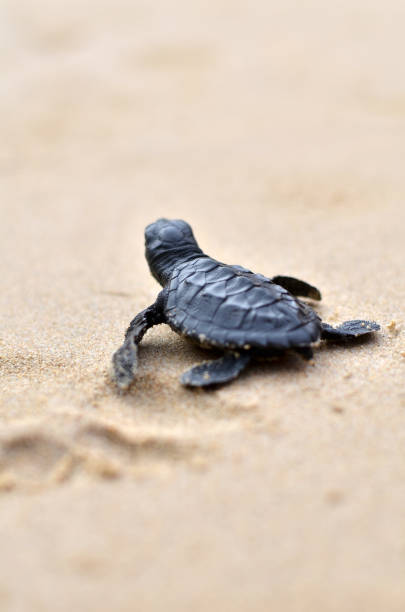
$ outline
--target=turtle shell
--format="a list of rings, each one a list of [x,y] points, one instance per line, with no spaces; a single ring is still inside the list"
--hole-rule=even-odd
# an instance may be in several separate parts
[[[224,264],[204,256],[182,264],[175,268],[166,288],[165,316],[172,329],[205,346],[240,349],[258,348],[263,349],[286,349],[292,347],[307,346],[320,338],[321,322],[317,314],[308,306],[294,297],[286,290],[260,274],[255,274],[241,267]]]

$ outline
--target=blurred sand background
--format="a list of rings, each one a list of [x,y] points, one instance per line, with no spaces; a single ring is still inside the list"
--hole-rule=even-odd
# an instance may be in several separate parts
[[[0,530],[1,536],[0,609],[6,611],[225,611],[397,612],[405,610],[405,425],[403,305],[405,161],[405,6],[402,0],[323,2],[319,0],[185,1],[107,0],[89,1],[2,0],[0,4],[1,207],[0,450]],[[305,279],[322,289],[321,316],[332,324],[356,317],[375,319],[383,326],[375,340],[348,348],[319,348],[313,367],[292,356],[274,364],[256,364],[231,385],[210,393],[186,391],[179,384],[180,373],[206,356],[164,326],[151,330],[144,341],[137,384],[128,395],[119,397],[107,380],[108,363],[132,317],[155,299],[158,290],[143,256],[143,226],[161,216],[185,218],[192,224],[201,246],[214,257],[268,274],[289,274]]]

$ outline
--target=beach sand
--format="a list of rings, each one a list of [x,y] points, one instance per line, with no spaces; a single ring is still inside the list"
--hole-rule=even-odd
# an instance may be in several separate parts
[[[0,528],[2,548],[0,603],[1,611],[165,611],[402,612],[405,608],[405,543],[404,242],[405,158],[404,3],[396,0],[327,3],[316,0],[255,0],[245,3],[217,0],[57,2],[3,0],[0,7],[1,127],[0,181],[1,185],[0,472]],[[185,390],[179,383],[181,372],[209,356],[162,325],[149,331],[142,344],[137,382],[128,394],[119,396],[107,377],[110,360],[133,316],[154,301],[159,289],[144,260],[143,229],[160,216],[189,220],[203,249],[215,258],[266,274],[290,274],[318,286],[324,295],[317,312],[332,325],[354,317],[379,321],[382,328],[374,339],[347,347],[319,346],[312,365],[290,355],[277,362],[254,364],[232,384],[210,392]]]

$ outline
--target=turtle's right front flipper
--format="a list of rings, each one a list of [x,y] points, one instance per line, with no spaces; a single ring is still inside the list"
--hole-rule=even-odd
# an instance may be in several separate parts
[[[285,276],[276,276],[271,279],[275,284],[280,285],[295,296],[302,297],[307,297],[317,301],[321,300],[321,294],[319,290],[315,287],[304,281],[297,279],[293,277]]]
[[[132,320],[126,333],[124,342],[120,348],[113,354],[112,361],[112,377],[116,384],[120,390],[127,390],[132,383],[134,379],[138,363],[138,345],[149,328],[157,324],[165,322],[162,304],[163,302],[162,291],[154,304],[142,311]]]

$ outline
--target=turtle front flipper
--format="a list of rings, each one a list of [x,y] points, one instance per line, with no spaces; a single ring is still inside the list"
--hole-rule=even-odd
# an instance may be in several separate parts
[[[319,301],[321,300],[321,294],[319,290],[315,287],[309,284],[304,281],[297,279],[293,277],[285,276],[276,276],[271,279],[275,284],[279,285],[284,288],[288,291],[295,296],[302,297],[307,297]]]
[[[322,323],[321,332],[321,338],[327,340],[335,340],[335,341],[352,339],[361,336],[380,330],[380,325],[373,321],[361,320],[350,320],[352,321],[347,321],[336,327],[333,327],[326,323]]]
[[[134,379],[138,363],[138,348],[133,339],[126,339],[120,348],[113,354],[112,361],[112,372],[111,376],[119,389],[123,391],[128,389]]]
[[[124,342],[120,348],[113,354],[112,361],[112,378],[120,390],[127,390],[132,383],[134,379],[138,363],[138,345],[149,328],[157,324],[165,322],[165,318],[163,310],[164,291],[162,291],[154,304],[139,313],[131,322],[126,333]]]
[[[250,362],[251,358],[250,354],[246,352],[244,353],[229,352],[219,359],[206,362],[196,366],[185,372],[181,378],[181,383],[186,386],[193,387],[202,387],[226,383],[236,378]]]

